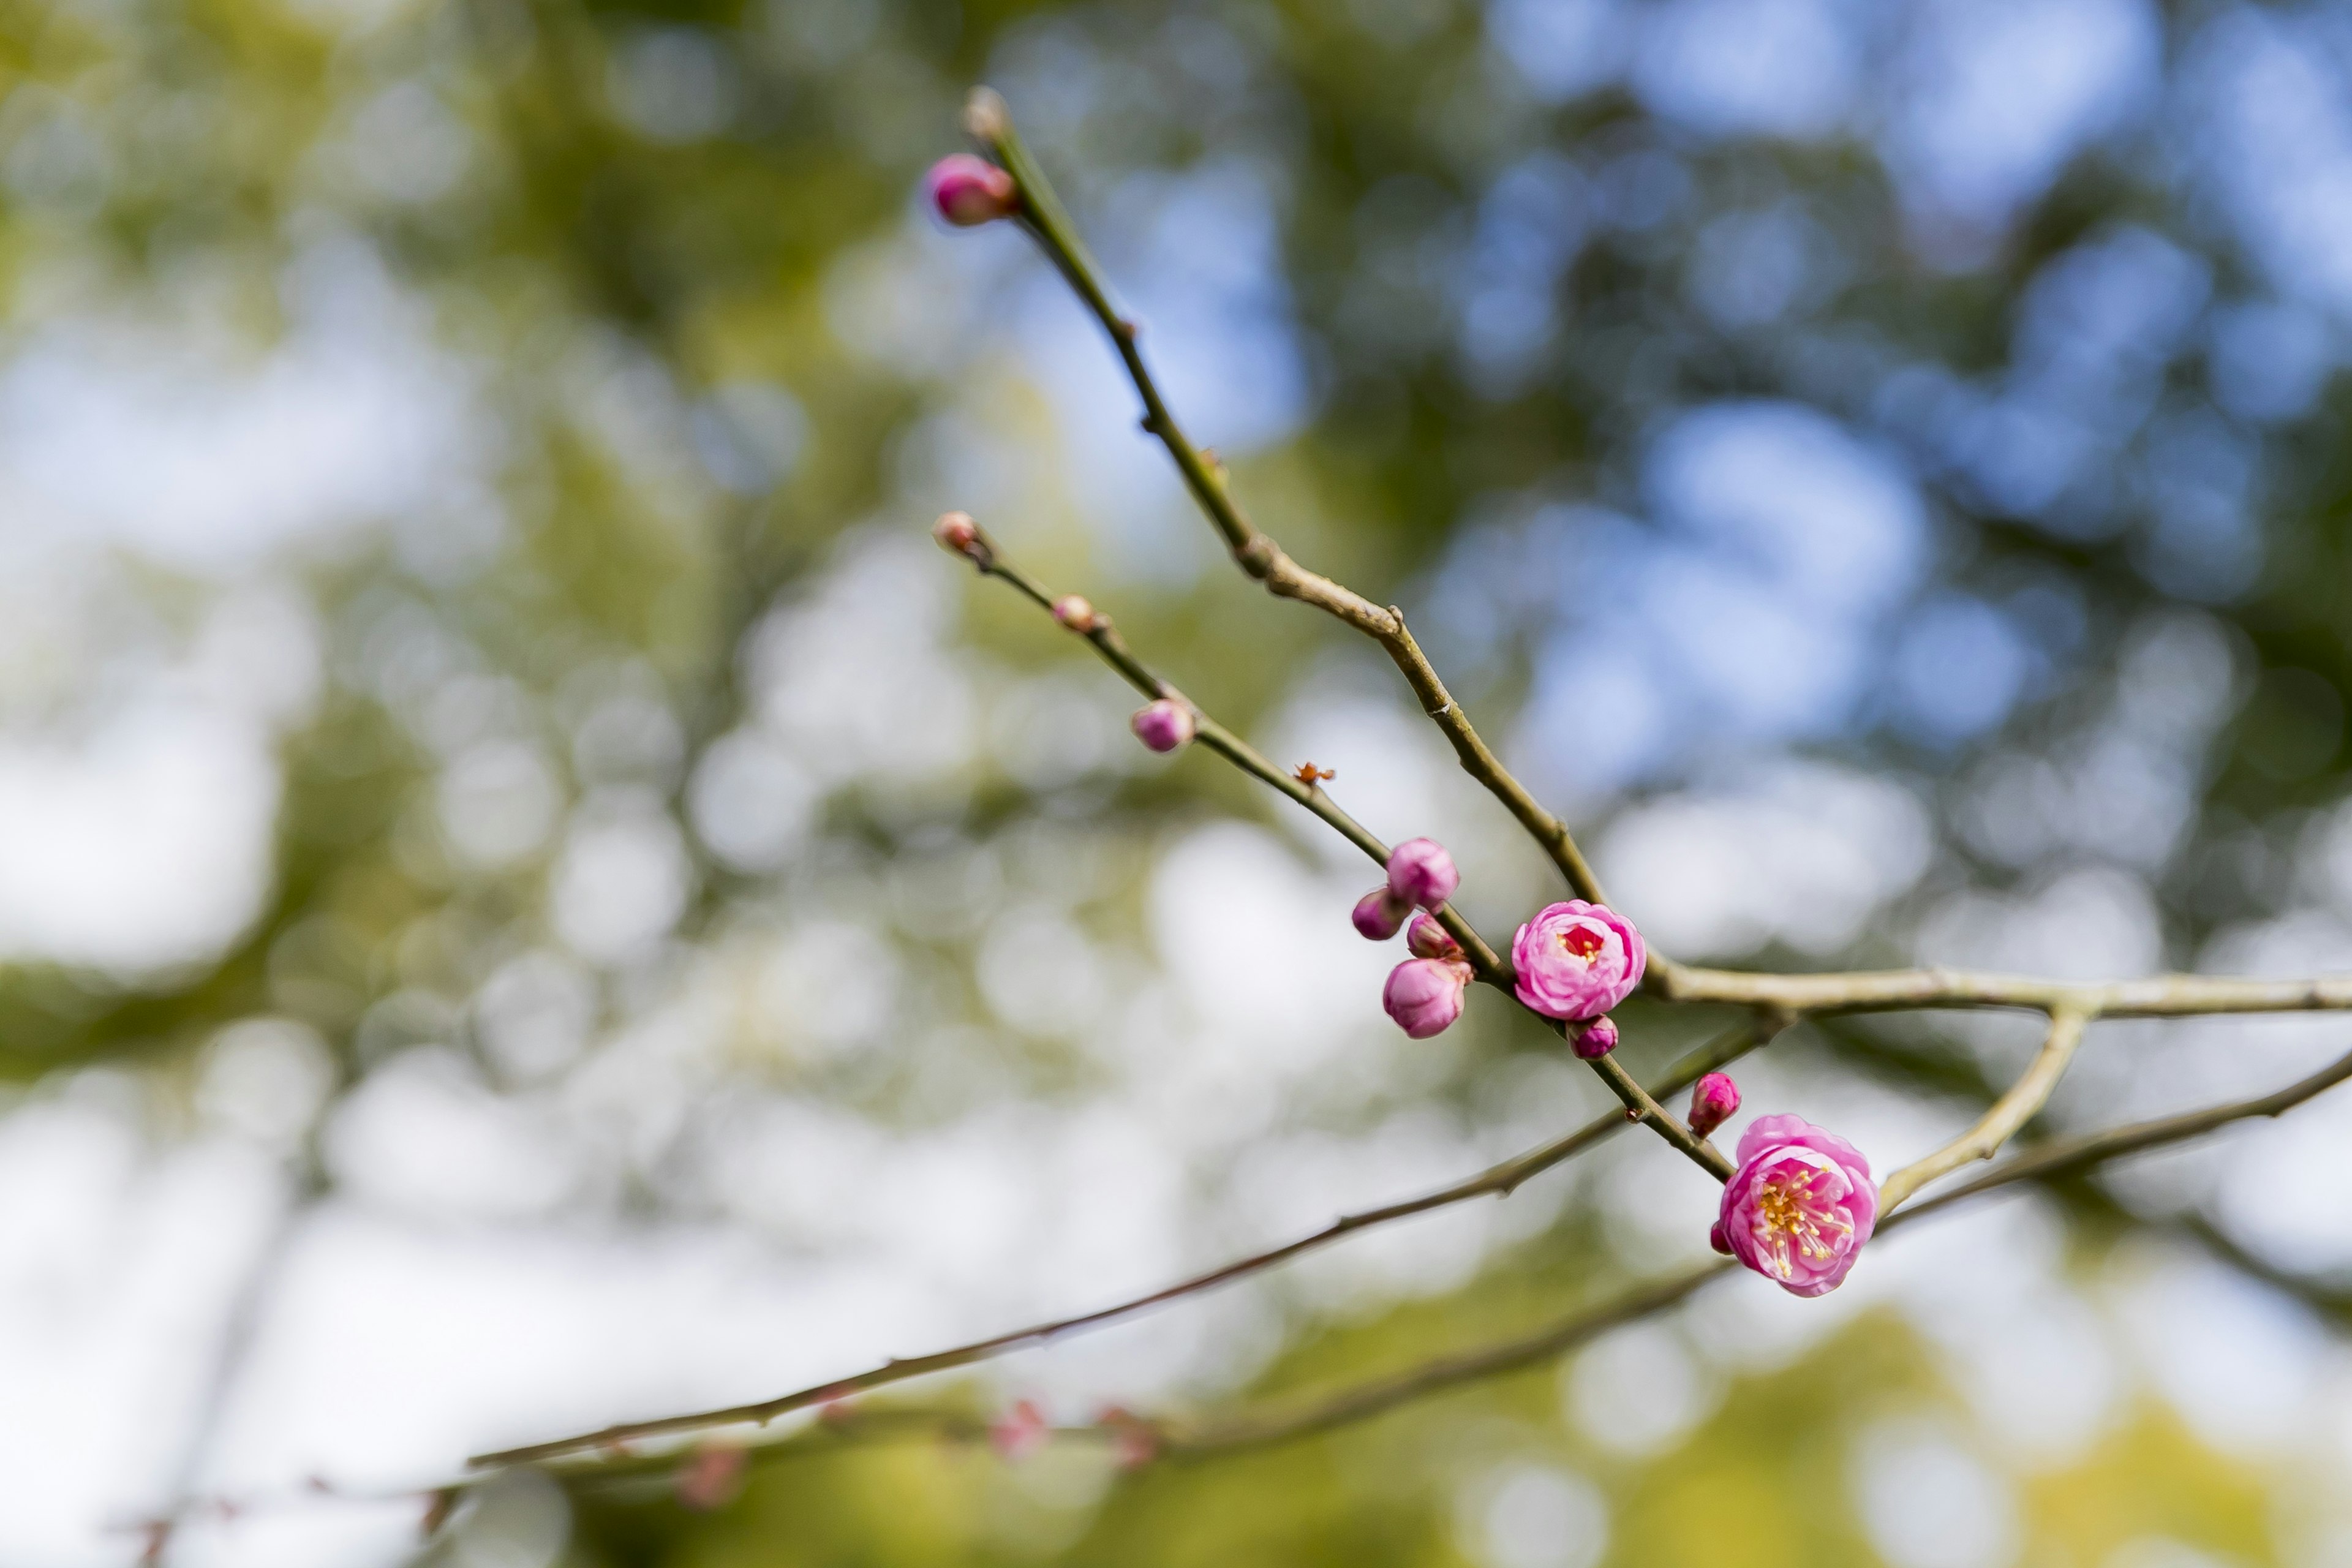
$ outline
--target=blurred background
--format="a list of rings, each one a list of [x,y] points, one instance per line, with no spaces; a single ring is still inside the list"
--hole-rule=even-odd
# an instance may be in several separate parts
[[[1549,867],[1462,775],[1374,648],[1234,573],[1168,473],[1095,331],[1016,231],[943,232],[918,195],[972,81],[1001,88],[1145,330],[1178,411],[1293,553],[1405,610],[1472,713],[1588,843],[1616,899],[1673,954],[1779,967],[1960,961],[2079,975],[2352,968],[2346,413],[2352,313],[2352,8],[2107,0],[1116,0],[1066,5],[905,0],[15,0],[0,38],[0,1562],[45,1568],[136,1561],[139,1521],[187,1498],[278,1496],[278,1507],[197,1517],[154,1554],[184,1564],[1328,1563],[2167,1568],[2352,1564],[2352,1099],[1890,1238],[1834,1298],[1801,1303],[1744,1276],[1570,1358],[1280,1450],[1123,1476],[1092,1446],[1027,1459],[919,1442],[761,1466],[730,1507],[688,1511],[668,1490],[501,1483],[421,1547],[418,1501],[285,1501],[308,1478],[391,1492],[446,1478],[470,1450],[783,1389],[1123,1296],[1550,1138],[1603,1106],[1591,1076],[1491,996],[1440,1040],[1406,1042],[1376,1003],[1395,952],[1350,932],[1361,859],[1202,753],[1153,758],[1125,734],[1128,690],[1041,616],[930,545],[933,515],[968,508],[1056,591],[1087,592],[1171,679],[1386,836],[1444,839],[1491,940],[1554,895]],[[1600,1289],[1703,1254],[1712,1189],[1654,1140],[1626,1138],[1517,1194],[1360,1237],[1252,1284],[907,1394],[973,1411],[1196,1410],[1372,1375],[1560,1316]],[[1749,1107],[1829,1123],[1888,1170],[1969,1121],[2033,1043],[2027,1021],[1934,1017],[1801,1029],[1738,1070]],[[2093,1125],[2277,1086],[2347,1045],[2352,1022],[2098,1025],[2048,1124]],[[1650,1071],[1727,1018],[1624,1010],[1628,1061]]]

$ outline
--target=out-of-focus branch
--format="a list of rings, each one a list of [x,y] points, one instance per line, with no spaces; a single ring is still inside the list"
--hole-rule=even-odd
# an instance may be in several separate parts
[[[1887,1176],[1879,1190],[1879,1213],[1890,1214],[1922,1186],[1969,1163],[1991,1158],[2045,1103],[2067,1068],[2084,1032],[2085,1016],[2063,1007],[2053,1013],[2044,1044],[2019,1079],[1958,1139]]]
[[[1387,865],[1388,848],[1332,803],[1324,792],[1281,771],[1210,717],[1130,652],[1108,616],[1090,609],[1087,621],[1068,628],[1089,642],[1105,660],[1146,696],[1182,702],[1195,716],[1196,738],[1247,773],[1269,784],[1335,826],[1381,866]],[[1610,1055],[1588,1062],[1625,1109],[1629,1118],[1643,1123],[1718,1181],[1728,1180],[1732,1168],[1724,1155],[1668,1112]],[[1057,602],[1046,588],[1011,563],[983,529],[971,522],[973,546],[968,556],[982,573],[1005,581],[1052,615]],[[1447,904],[1433,913],[1465,949],[1480,980],[1517,997],[1511,970]],[[1564,1036],[1567,1025],[1544,1016],[1545,1025]]]
[[[1481,1196],[1507,1195],[1527,1181],[1593,1146],[1631,1124],[1623,1115],[1611,1112],[1557,1140],[1500,1163],[1477,1175],[1411,1200],[1346,1215],[1317,1232],[1110,1307],[971,1342],[924,1356],[891,1362],[856,1377],[799,1390],[764,1402],[641,1423],[617,1425],[592,1433],[478,1456],[468,1462],[476,1468],[544,1461],[676,1433],[740,1425],[762,1425],[788,1413],[854,1394],[973,1363],[1118,1321],[1151,1308],[1242,1279],[1358,1232]],[[1654,1096],[1670,1095],[1766,1043],[1771,1025],[1751,1019],[1733,1027],[1677,1060],[1651,1088]]]
[[[1657,987],[1665,1000],[1778,1007],[1797,1015],[1926,1009],[2015,1008],[2052,1013],[2070,1010],[2088,1019],[2352,1009],[2352,973],[2284,980],[2175,974],[2128,981],[2084,984],[2019,975],[1934,967],[1913,970],[1797,974],[1758,973],[1677,965]]]
[[[1495,756],[1416,644],[1399,609],[1378,605],[1340,584],[1299,566],[1273,539],[1256,528],[1233,497],[1223,468],[1191,442],[1171,414],[1138,347],[1139,327],[1114,306],[1100,272],[1047,181],[1023,144],[1002,97],[985,87],[973,90],[965,111],[965,129],[1013,174],[1022,205],[1022,216],[1048,256],[1106,331],[1142,400],[1142,426],[1162,443],[1239,565],[1276,595],[1315,605],[1377,640],[1397,666],[1426,711],[1452,743],[1463,768],[1493,794],[1549,856],[1580,897],[1605,903],[1601,888],[1563,822],[1542,806]]]

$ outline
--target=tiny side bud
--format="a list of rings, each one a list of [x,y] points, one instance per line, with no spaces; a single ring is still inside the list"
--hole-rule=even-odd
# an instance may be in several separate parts
[[[1055,601],[1052,609],[1053,616],[1064,626],[1082,634],[1093,631],[1097,626],[1097,616],[1090,602],[1078,595],[1067,595]]]
[[[973,88],[966,100],[962,121],[965,132],[982,144],[992,146],[1001,142],[1010,128],[1009,110],[1001,95],[986,85]]]
[[[955,226],[975,226],[1013,216],[1019,208],[1018,190],[1013,176],[1003,169],[971,153],[955,153],[938,161],[927,174],[926,184],[929,201],[940,217]]]
[[[1580,1026],[1569,1026],[1574,1033],[1570,1047],[1580,1059],[1593,1060],[1606,1056],[1613,1050],[1619,1042],[1619,1031],[1612,1020],[1604,1016]]]
[[[1701,1138],[1706,1138],[1739,1109],[1740,1097],[1733,1079],[1721,1072],[1710,1072],[1700,1079],[1694,1087],[1687,1119],[1688,1124],[1694,1134]]]
[[[1131,728],[1139,739],[1152,751],[1164,753],[1175,751],[1189,742],[1196,733],[1196,721],[1190,709],[1181,703],[1167,699],[1159,699],[1138,711],[1131,718]]]
[[[1445,929],[1428,913],[1416,911],[1412,916],[1407,932],[1407,947],[1418,957],[1439,959],[1459,959],[1464,955],[1461,947]]]
[[[1353,908],[1350,920],[1358,932],[1368,940],[1384,941],[1395,936],[1412,909],[1382,884],[1365,894]]]

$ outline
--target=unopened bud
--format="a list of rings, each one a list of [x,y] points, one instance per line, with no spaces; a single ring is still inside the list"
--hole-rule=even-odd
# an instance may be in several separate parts
[[[1196,721],[1191,710],[1183,704],[1168,699],[1159,699],[1138,711],[1131,717],[1131,728],[1139,739],[1152,751],[1164,753],[1177,750],[1191,742],[1196,731]]]
[[[1457,962],[1415,957],[1397,965],[1383,988],[1382,1002],[1385,1011],[1411,1038],[1428,1038],[1450,1027],[1463,1011],[1464,994],[1470,976],[1466,966]]]
[[[1571,1049],[1580,1059],[1593,1060],[1611,1054],[1619,1042],[1619,1031],[1612,1020],[1605,1016],[1580,1026],[1572,1024],[1569,1026],[1572,1032]]]
[[[1088,600],[1077,595],[1068,595],[1055,601],[1052,608],[1053,616],[1063,626],[1082,634],[1094,631],[1098,616]]]
[[[1407,931],[1407,943],[1410,951],[1419,957],[1439,959],[1458,959],[1462,957],[1462,949],[1450,933],[1431,914],[1416,911],[1412,916]]]
[[[1367,893],[1355,905],[1351,914],[1352,923],[1360,934],[1371,941],[1385,941],[1396,935],[1412,908],[1395,896],[1385,884]]]
[[[1733,1079],[1721,1072],[1710,1072],[1702,1077],[1694,1087],[1687,1120],[1692,1132],[1702,1139],[1707,1137],[1739,1109],[1740,1097]]]
[[[1446,849],[1429,838],[1414,838],[1394,847],[1387,863],[1389,887],[1409,904],[1433,910],[1451,897],[1458,886],[1459,875]]]
[[[970,136],[985,144],[993,146],[1003,138],[1010,127],[1009,111],[1003,98],[992,89],[979,85],[969,93],[963,113],[963,128]]]
[[[958,226],[974,226],[1013,216],[1019,208],[1017,186],[1010,173],[971,153],[955,153],[938,161],[929,171],[926,181],[929,201],[946,222]]]
[[[935,540],[942,548],[979,563],[985,563],[988,552],[975,521],[966,512],[956,510],[944,513],[935,522],[933,532]]]

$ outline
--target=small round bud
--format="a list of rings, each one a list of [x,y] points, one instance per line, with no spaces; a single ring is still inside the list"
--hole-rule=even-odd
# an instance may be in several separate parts
[[[1450,898],[1458,886],[1459,875],[1445,848],[1427,838],[1414,838],[1394,847],[1388,861],[1388,883],[1392,891],[1412,905],[1432,910]]]
[[[1448,931],[1428,913],[1415,911],[1407,931],[1407,943],[1410,951],[1419,957],[1439,959],[1461,959],[1463,954],[1462,949]]]
[[[1733,1079],[1722,1072],[1710,1072],[1700,1079],[1694,1087],[1687,1119],[1692,1132],[1702,1139],[1707,1137],[1739,1109],[1740,1096]]]
[[[1619,1043],[1619,1031],[1612,1019],[1602,1016],[1580,1027],[1571,1024],[1571,1049],[1580,1059],[1593,1060],[1610,1054]]]
[[[1179,749],[1193,739],[1197,721],[1189,707],[1169,699],[1160,699],[1139,710],[1131,717],[1131,728],[1139,739],[1152,751],[1164,753]]]
[[[1077,595],[1067,595],[1055,601],[1052,608],[1052,613],[1056,621],[1067,628],[1084,634],[1095,629],[1097,619],[1097,614],[1088,600]]]
[[[1351,915],[1352,923],[1360,934],[1371,941],[1385,941],[1396,935],[1412,908],[1398,898],[1383,884],[1367,893],[1354,907]]]
[[[1018,210],[1017,186],[1010,173],[971,153],[955,153],[938,161],[928,173],[926,184],[929,200],[937,212],[946,222],[958,226],[974,226],[1011,216]]]
[[[982,543],[978,525],[968,513],[956,510],[944,513],[935,522],[933,533],[936,542],[950,552],[978,563],[985,559],[985,550]]]
[[[1459,1016],[1469,975],[1465,965],[1442,960],[1417,958],[1400,963],[1391,973],[1383,989],[1382,1007],[1409,1037],[1420,1040],[1444,1031]]]

